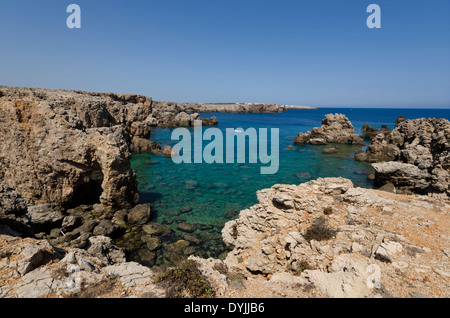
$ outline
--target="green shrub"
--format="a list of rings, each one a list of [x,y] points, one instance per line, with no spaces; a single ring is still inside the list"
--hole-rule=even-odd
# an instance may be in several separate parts
[[[308,262],[304,260],[302,260],[295,265],[295,266],[292,264],[288,265],[287,268],[287,269],[291,271],[296,275],[300,276],[304,270],[311,270],[312,268]]]
[[[314,240],[319,241],[329,240],[335,237],[337,231],[329,227],[325,218],[323,217],[319,217],[321,218],[316,219],[310,227],[305,231],[304,238],[308,241]]]
[[[187,260],[174,268],[170,268],[158,275],[157,282],[161,283],[168,291],[168,298],[214,298],[215,294],[211,285],[203,276],[198,267],[198,263],[192,260]]]
[[[324,212],[325,215],[331,215],[333,212],[333,208],[331,207],[326,207],[323,212]]]

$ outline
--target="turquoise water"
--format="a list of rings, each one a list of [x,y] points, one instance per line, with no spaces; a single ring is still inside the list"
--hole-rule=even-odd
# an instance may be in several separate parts
[[[155,222],[170,226],[173,231],[172,236],[166,239],[168,243],[183,238],[187,233],[177,230],[178,223],[188,223],[196,225],[196,230],[188,235],[198,237],[199,241],[194,253],[203,257],[217,257],[225,251],[221,238],[220,232],[225,222],[238,215],[234,212],[256,204],[256,190],[270,187],[275,184],[297,184],[321,177],[334,177],[341,176],[352,180],[355,185],[372,188],[372,183],[366,176],[373,171],[369,164],[353,161],[355,150],[365,148],[360,146],[339,145],[339,152],[332,154],[325,154],[321,151],[327,146],[296,146],[292,149],[288,148],[298,133],[308,131],[320,124],[326,113],[344,113],[352,122],[358,134],[365,122],[380,128],[383,123],[392,128],[398,115],[403,115],[407,118],[429,117],[450,118],[450,110],[358,109],[320,109],[316,110],[292,110],[278,114],[240,114],[218,113],[201,114],[205,117],[216,116],[219,121],[218,127],[225,134],[225,128],[279,128],[279,171],[272,175],[260,175],[260,164],[245,163],[241,164],[176,164],[170,159],[163,156],[143,154],[134,156],[131,165],[138,175],[139,189],[142,203],[152,203]],[[161,144],[174,146],[178,141],[171,141],[172,129],[154,129],[151,139]],[[204,140],[203,147],[210,142]]]

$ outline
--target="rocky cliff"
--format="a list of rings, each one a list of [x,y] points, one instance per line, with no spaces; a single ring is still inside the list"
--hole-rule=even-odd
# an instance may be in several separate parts
[[[130,155],[128,143],[129,135],[134,134],[141,137],[147,137],[150,131],[140,126],[149,114],[150,101],[144,97],[120,95],[105,96],[100,94],[88,93],[9,88],[1,88],[0,110],[0,179],[2,183],[13,188],[31,202],[44,203],[70,204],[80,199],[80,194],[90,191],[89,187],[95,187],[92,176],[95,172],[101,174],[101,193],[97,193],[99,202],[106,206],[119,207],[126,207],[137,203],[138,198],[136,177],[129,164]]]
[[[138,199],[136,176],[129,163],[131,152],[159,152],[161,147],[148,140],[151,134],[151,128],[157,126],[191,126],[195,120],[201,119],[198,114],[189,115],[172,108],[161,114],[161,106],[154,110],[152,98],[143,96],[73,91],[24,88],[0,87],[0,182],[9,187],[13,188],[30,202],[59,204],[65,207],[74,205],[100,203],[107,207],[115,208],[130,207],[136,204]],[[204,125],[217,125],[217,119],[205,119]]]

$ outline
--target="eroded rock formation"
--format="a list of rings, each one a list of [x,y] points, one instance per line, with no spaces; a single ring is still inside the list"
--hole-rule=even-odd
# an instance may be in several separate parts
[[[276,185],[269,189],[258,191],[258,204],[242,211],[237,219],[227,222],[222,232],[225,243],[233,247],[225,261],[229,271],[240,273],[249,278],[262,280],[262,286],[274,283],[285,287],[281,295],[291,296],[292,288],[297,289],[297,295],[308,296],[306,290],[318,292],[327,297],[414,297],[419,294],[424,297],[448,295],[447,280],[450,274],[449,262],[450,242],[447,236],[450,207],[448,200],[433,199],[425,196],[413,196],[393,194],[382,191],[354,187],[351,181],[343,178],[324,178],[297,185]],[[413,280],[415,284],[405,284],[405,280]],[[426,282],[419,279],[426,276]]]
[[[108,97],[106,101],[104,96],[90,95],[75,92],[55,91],[36,91],[29,89],[2,88],[0,120],[0,178],[3,183],[13,188],[30,201],[38,203],[54,203],[65,205],[80,200],[80,194],[93,193],[99,197],[91,199],[97,200],[106,206],[117,207],[128,207],[138,202],[136,177],[129,164],[130,154],[127,141],[132,123],[138,119],[144,119],[149,110],[149,103],[144,98],[141,104],[128,104],[129,96]],[[100,183],[101,191],[94,192],[96,180],[91,177],[95,173],[101,173]],[[149,131],[144,131],[142,135],[147,135]]]
[[[372,144],[368,146],[366,152],[358,151],[355,156],[355,160],[372,162],[376,173],[376,184],[382,185],[389,181],[396,186],[415,192],[424,193],[433,192],[450,194],[450,122],[445,119],[423,118],[411,120],[407,120],[400,116],[396,122],[396,128],[391,131],[380,131],[374,138]]]
[[[99,203],[112,208],[129,208],[138,202],[136,175],[130,166],[131,153],[147,152],[151,153],[161,151],[161,146],[149,140],[152,127],[160,126],[191,126],[194,120],[202,119],[198,114],[190,115],[160,104],[154,110],[152,98],[144,96],[43,89],[0,87],[0,181],[6,186],[13,188],[30,202],[59,204],[65,207],[74,205]],[[217,125],[217,118],[204,119],[204,125]]]
[[[301,144],[324,145],[331,143],[348,144],[363,145],[364,143],[362,137],[356,134],[353,126],[347,117],[342,114],[327,114],[323,120],[321,126],[313,128],[311,132],[301,133],[294,139],[294,144]]]

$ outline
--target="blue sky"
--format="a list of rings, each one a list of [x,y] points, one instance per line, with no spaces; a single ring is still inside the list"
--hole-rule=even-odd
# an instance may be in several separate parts
[[[266,1],[262,0],[133,0],[129,1],[101,0],[49,0],[31,1],[2,1],[0,8],[0,85],[74,89],[93,91],[142,94],[161,100],[184,102],[257,102],[319,106],[354,107],[399,107],[450,108],[450,0],[369,0]],[[68,29],[66,8],[72,2],[81,6],[82,29]],[[372,2],[381,6],[382,29],[368,29],[366,8]]]

